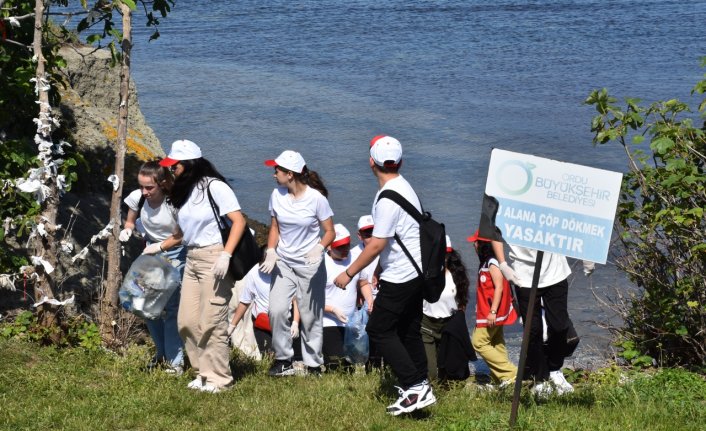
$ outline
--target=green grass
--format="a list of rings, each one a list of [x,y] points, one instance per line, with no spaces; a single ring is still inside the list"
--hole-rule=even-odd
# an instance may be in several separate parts
[[[237,375],[235,388],[222,394],[205,394],[186,389],[189,376],[176,378],[160,372],[147,373],[141,370],[151,354],[145,346],[135,346],[124,355],[75,349],[59,350],[13,340],[0,342],[0,430],[64,430],[268,430],[502,430],[508,428],[512,391],[485,393],[478,391],[473,384],[464,383],[436,389],[438,404],[412,416],[388,417],[383,410],[395,396],[392,378],[386,373],[329,374],[322,377],[269,378],[266,374],[268,363],[256,363],[236,356],[233,362]],[[573,394],[538,403],[523,389],[516,429],[529,430],[701,430],[706,420],[706,382],[702,376],[681,370],[665,370],[651,374],[629,372],[613,368],[585,375],[573,374],[580,379]]]

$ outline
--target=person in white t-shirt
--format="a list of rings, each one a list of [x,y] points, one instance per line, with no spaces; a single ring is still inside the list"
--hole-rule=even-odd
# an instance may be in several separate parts
[[[375,297],[377,293],[377,276],[376,271],[378,267],[378,261],[379,257],[376,256],[370,264],[360,271],[359,276],[359,290],[364,302],[364,304],[367,308],[368,312],[372,312]],[[364,215],[359,218],[357,226],[358,230],[357,234],[360,242],[355,248],[358,254],[362,253],[363,249],[371,239],[374,226],[372,215]]]
[[[377,255],[370,264],[360,271],[359,276],[359,291],[362,298],[362,306],[366,307],[369,313],[373,311],[374,301],[378,291],[378,273],[377,275],[379,257]],[[371,215],[364,215],[359,218],[357,226],[358,228],[358,237],[360,242],[356,247],[358,254],[362,253],[366,245],[371,241],[374,225],[374,221]],[[369,343],[369,353],[368,360],[366,364],[366,370],[369,371],[373,368],[382,368],[382,354],[377,346],[373,343]]]
[[[567,348],[567,334],[570,323],[568,311],[568,278],[572,271],[564,255],[544,252],[541,266],[536,299],[534,303],[526,361],[529,372],[529,378],[535,381],[533,392],[539,396],[543,397],[555,392],[560,395],[573,392],[573,387],[566,380],[561,369],[563,365]],[[537,255],[537,250],[510,244],[509,256],[512,262],[511,267],[505,261],[502,241],[493,241],[492,247],[505,277],[518,287],[516,293],[521,315],[525,325],[529,306],[529,300]],[[548,337],[546,345],[543,340],[542,308],[546,320]]]
[[[173,143],[169,155],[159,163],[171,169],[175,177],[175,182],[168,200],[178,211],[178,223],[183,236],[183,242],[188,251],[183,281],[178,319],[179,328],[191,365],[198,375],[187,387],[207,392],[216,393],[231,386],[233,379],[229,364],[230,352],[228,344],[228,307],[234,281],[228,271],[230,259],[246,228],[246,222],[235,194],[223,177],[208,160],[202,157],[201,149],[192,141],[178,140]],[[208,195],[209,191],[220,215],[225,217],[232,223],[225,246]]]
[[[340,289],[333,284],[334,277],[349,266],[357,258],[359,251],[355,248],[351,250],[350,241],[350,233],[341,223],[334,226],[336,236],[324,257],[326,268],[327,278],[323,324],[324,328],[323,337],[323,347],[324,363],[328,371],[351,365],[345,361],[344,348],[344,339],[345,327],[349,317],[356,308],[356,304],[358,297],[358,287],[359,275],[354,276],[344,290]]]
[[[465,311],[468,301],[468,295],[470,283],[466,269],[458,252],[453,249],[451,241],[447,234],[446,239],[446,259],[445,286],[438,301],[433,304],[423,300],[423,314],[421,323],[422,339],[424,344],[428,365],[428,372],[430,380],[436,380],[439,375],[437,359],[439,347],[441,343],[442,331],[445,325],[457,310]]]
[[[257,264],[247,273],[243,280],[244,286],[228,330],[229,335],[233,332],[240,321],[244,316],[249,306],[251,306],[251,316],[253,324],[253,330],[260,354],[264,355],[269,353],[273,353],[272,344],[272,334],[268,316],[269,308],[269,297],[271,281],[271,275],[260,271]]]
[[[269,206],[271,221],[265,258],[259,269],[266,273],[272,272],[272,282],[270,294],[270,322],[272,329],[275,361],[268,373],[272,376],[285,376],[294,374],[292,363],[294,352],[292,344],[292,330],[289,318],[289,307],[295,297],[300,315],[300,335],[302,342],[302,359],[309,372],[319,373],[323,362],[322,348],[323,338],[323,313],[325,297],[326,268],[323,262],[323,251],[335,238],[332,210],[327,199],[328,193],[318,174],[307,167],[304,159],[298,152],[286,150],[275,159],[264,162],[266,166],[274,167],[274,178],[277,184],[270,197]]]
[[[399,172],[402,162],[402,147],[399,141],[393,137],[381,135],[371,139],[369,165],[380,187],[373,204],[372,214],[374,221],[373,236],[359,257],[343,272],[336,277],[335,284],[340,288],[346,287],[352,277],[367,267],[378,254],[381,271],[379,278],[379,289],[369,321],[366,327],[371,344],[377,344],[385,361],[389,365],[400,382],[399,397],[396,402],[387,407],[387,412],[392,415],[412,412],[435,403],[436,399],[428,382],[426,355],[421,337],[421,328],[423,289],[424,280],[417,272],[414,266],[395,239],[396,234],[408,250],[418,266],[422,267],[421,260],[419,225],[412,216],[390,199],[378,199],[379,194],[386,189],[395,191],[421,211],[421,204],[412,187]]]
[[[176,209],[167,202],[167,194],[173,180],[168,170],[162,167],[155,161],[143,163],[138,172],[139,189],[132,192],[123,200],[129,208],[124,226],[119,236],[120,242],[127,242],[131,237],[139,216],[146,244],[142,254],[154,254],[164,256],[183,275],[186,256],[186,250],[181,244],[181,239],[176,219]],[[161,319],[146,319],[145,323],[156,348],[155,356],[148,366],[150,370],[163,362],[166,366],[166,372],[180,375],[183,371],[183,343],[178,331],[177,316],[180,299],[180,290],[178,287],[166,303]]]

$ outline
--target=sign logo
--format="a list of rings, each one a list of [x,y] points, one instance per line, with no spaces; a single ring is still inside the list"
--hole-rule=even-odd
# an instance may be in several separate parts
[[[533,175],[532,171],[537,165],[519,160],[508,160],[499,167],[496,177],[496,181],[499,188],[507,194],[515,196],[521,195],[527,192],[530,188],[533,182]]]

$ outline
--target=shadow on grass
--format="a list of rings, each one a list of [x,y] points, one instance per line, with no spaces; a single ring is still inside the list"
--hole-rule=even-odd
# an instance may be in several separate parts
[[[242,379],[247,376],[260,373],[260,370],[264,363],[269,364],[271,361],[266,357],[259,361],[236,350],[234,350],[231,355],[229,364],[234,380],[237,381]]]
[[[520,397],[520,402],[523,407],[540,406],[540,405],[551,404],[587,408],[593,407],[596,403],[597,397],[593,390],[589,388],[581,388],[572,393],[561,395],[552,395],[545,399],[537,399],[531,392],[523,390]],[[506,393],[493,394],[504,400],[512,401],[513,393],[510,391]]]

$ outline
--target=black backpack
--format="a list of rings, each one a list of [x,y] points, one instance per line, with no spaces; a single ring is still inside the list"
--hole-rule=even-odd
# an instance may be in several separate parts
[[[419,224],[422,265],[421,270],[397,234],[393,236],[424,281],[424,299],[428,302],[433,303],[438,301],[445,286],[445,267],[446,249],[445,228],[443,224],[433,220],[429,212],[419,211],[407,200],[398,193],[392,190],[385,190],[380,193],[378,200],[385,198],[392,200],[416,220]]]

